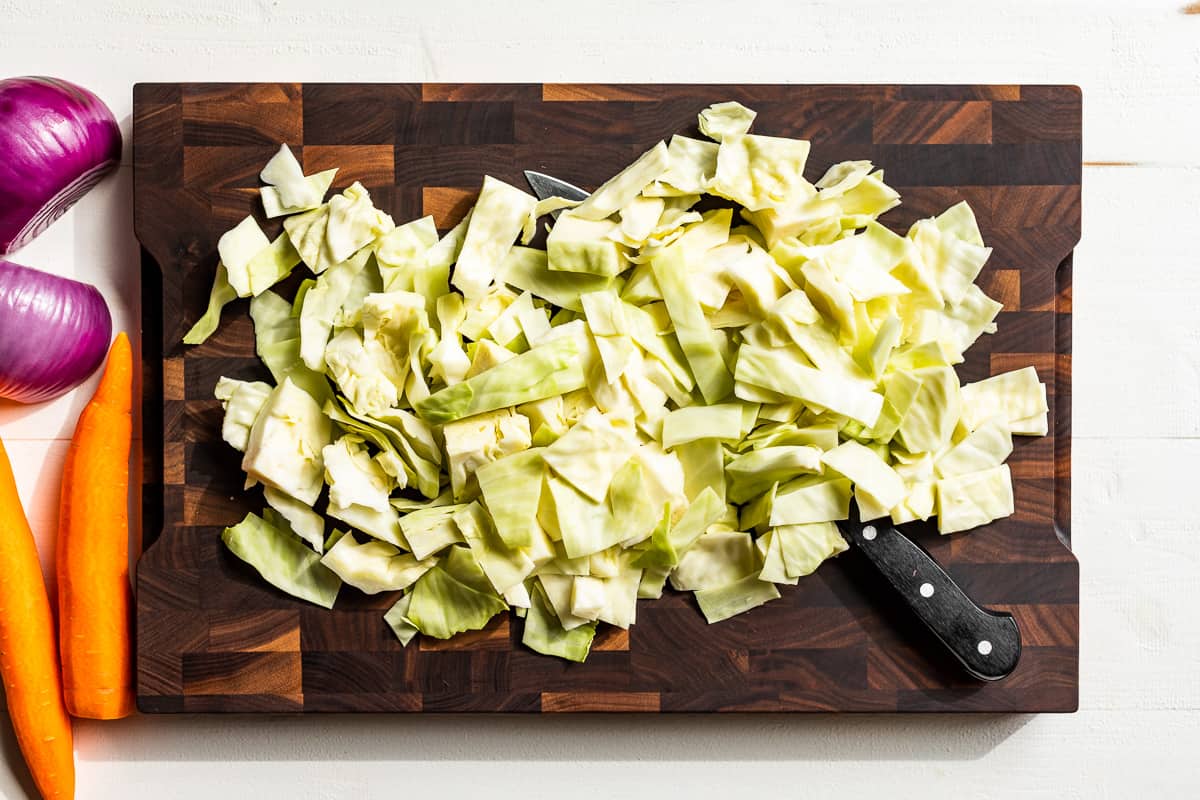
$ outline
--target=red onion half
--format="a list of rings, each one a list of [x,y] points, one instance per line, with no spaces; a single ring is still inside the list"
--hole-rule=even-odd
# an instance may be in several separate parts
[[[45,77],[23,77],[0,81],[0,255],[7,255],[22,247],[46,229],[119,163],[122,147],[121,133],[112,112],[95,94],[72,83]]]
[[[58,397],[86,379],[103,361],[112,335],[112,320],[104,299],[94,286],[0,260],[0,396],[23,403],[34,403]]]

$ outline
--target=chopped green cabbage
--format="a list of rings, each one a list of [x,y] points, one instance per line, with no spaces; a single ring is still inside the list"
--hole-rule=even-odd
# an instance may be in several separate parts
[[[265,487],[263,493],[268,505],[287,521],[294,533],[307,543],[318,553],[324,552],[325,534],[325,519],[308,505],[284,493],[270,487]]]
[[[743,503],[765,492],[773,483],[784,482],[805,473],[820,473],[822,469],[822,455],[817,447],[806,445],[779,445],[760,448],[733,458],[725,466],[725,473],[729,482],[728,499],[736,503]]]
[[[596,631],[596,622],[586,623],[568,630],[564,628],[551,606],[542,585],[536,582],[530,592],[531,602],[525,623],[521,642],[537,652],[577,662],[585,662]]]
[[[703,134],[717,141],[722,141],[725,137],[742,135],[748,132],[757,113],[734,101],[728,101],[711,105],[699,113],[699,128]]]
[[[1044,385],[1039,382],[1033,366],[1005,373],[962,387],[962,420],[970,430],[976,430],[991,419],[999,419],[1009,425],[1046,414],[1048,410]]]
[[[330,442],[331,425],[311,396],[296,386],[288,377],[267,398],[256,419],[248,437],[242,468],[250,477],[311,505],[315,503],[324,483],[323,447]]]
[[[655,277],[664,294],[664,300],[674,326],[674,333],[687,360],[692,375],[707,403],[717,403],[728,397],[733,388],[733,381],[723,356],[720,336],[709,327],[689,282],[685,250],[678,246],[673,246],[651,262]]]
[[[595,502],[604,501],[615,473],[631,458],[635,444],[632,429],[620,427],[608,416],[593,408],[569,430],[545,450],[543,459],[553,472]]]
[[[748,134],[724,134],[720,145],[716,173],[708,188],[714,193],[737,202],[750,211],[793,205],[815,194],[816,189],[802,177],[810,147],[807,141]]]
[[[825,560],[847,550],[848,545],[833,522],[779,526],[773,529],[774,537],[780,544],[786,575],[790,578],[802,577],[812,573]]]
[[[222,439],[236,450],[244,453],[252,427],[272,391],[272,386],[266,383],[241,381],[222,377],[218,382],[213,394],[221,401],[225,413],[222,425]]]
[[[772,527],[847,519],[851,494],[849,480],[814,476],[804,476],[780,486],[776,491],[770,512],[769,523]]]
[[[354,586],[366,594],[377,594],[382,592],[402,590],[416,582],[421,576],[435,565],[436,559],[418,560],[410,553],[403,553],[396,547],[381,541],[369,541],[359,544],[352,534],[345,534],[321,557],[321,563],[335,573],[344,583]]]
[[[485,412],[531,402],[583,388],[586,384],[580,341],[573,337],[562,337],[531,348],[528,352],[482,372],[461,383],[446,387],[416,404],[417,413],[430,424],[442,424]]]
[[[854,483],[856,491],[860,489],[869,494],[889,510],[901,501],[906,493],[904,481],[888,463],[873,449],[853,440],[849,440],[822,455],[821,460],[828,467]]]
[[[403,616],[411,625],[425,635],[446,640],[457,633],[482,629],[495,616],[505,610],[506,606],[503,600],[493,592],[482,570],[468,551],[460,546],[451,546],[443,561],[425,572],[413,586],[409,607]]]
[[[692,591],[719,588],[733,583],[754,572],[756,568],[753,538],[749,533],[733,531],[716,531],[700,536],[694,545],[683,554],[669,579],[672,586],[679,591]]]
[[[667,169],[669,162],[667,145],[661,141],[650,150],[591,194],[585,201],[574,209],[573,213],[581,219],[588,220],[603,220],[625,207],[647,186],[658,179]]]
[[[936,483],[938,524],[940,533],[946,534],[966,530],[986,524],[996,519],[1012,515],[1014,511],[1014,501],[1010,470],[1006,464],[985,470],[941,479]]]
[[[208,304],[207,310],[182,339],[185,344],[194,345],[201,344],[205,341],[215,332],[219,325],[221,312],[224,306],[238,297],[238,293],[230,283],[227,269],[222,263],[218,263]]]
[[[742,437],[743,425],[743,407],[736,403],[724,403],[708,406],[692,406],[671,411],[663,420],[662,443],[665,448],[671,448],[700,439],[714,439],[737,441]]]
[[[413,595],[411,593],[402,595],[383,617],[385,621],[400,641],[402,646],[406,646],[421,632],[408,617],[408,612]]]
[[[675,136],[648,151],[582,202],[533,196],[486,175],[475,207],[440,240],[431,216],[396,225],[357,182],[324,202],[336,170],[308,176],[285,145],[263,169],[262,203],[268,217],[283,217],[284,233],[271,242],[250,216],[222,237],[209,307],[184,340],[200,344],[215,331],[224,304],[250,296],[256,351],[272,376],[269,383],[220,378],[214,393],[223,405],[222,437],[242,455],[248,489],[261,483],[268,508],[224,532],[228,548],[285,591],[330,607],[343,580],[365,593],[398,592],[383,619],[404,645],[420,633],[440,639],[481,628],[507,607],[524,620],[523,642],[533,650],[577,662],[586,659],[600,623],[626,628],[636,621],[637,599],[688,590],[713,623],[767,602],[848,547],[838,527],[854,497],[860,517],[901,523],[936,516],[942,533],[972,529],[1013,513],[1012,436],[1045,434],[1049,424],[1048,393],[1031,366],[961,387],[955,369],[978,338],[994,332],[1001,306],[974,283],[991,252],[965,202],[896,234],[879,221],[901,199],[869,160],[835,162],[814,185],[805,178],[809,142],[748,133],[756,114],[738,103],[719,103],[700,112],[699,129],[714,142]],[[314,273],[286,297],[272,290],[302,262]],[[531,247],[547,213],[556,217],[542,247]]]
[[[490,176],[486,176],[457,260],[452,283],[470,300],[483,296],[493,283],[500,268],[537,203],[536,199],[527,193]]]
[[[342,583],[337,575],[321,563],[321,558],[289,531],[269,524],[262,517],[249,513],[240,523],[224,530],[221,540],[232,553],[255,569],[270,584],[291,595],[326,608],[332,608]]]
[[[760,579],[757,575],[753,574],[724,586],[696,591],[695,596],[700,609],[709,623],[716,623],[750,610],[780,597],[779,591],[774,584]]]
[[[533,542],[537,526],[537,510],[540,503],[545,469],[544,453],[541,447],[518,452],[479,466],[475,473],[483,499],[500,539],[510,548],[529,548]]]

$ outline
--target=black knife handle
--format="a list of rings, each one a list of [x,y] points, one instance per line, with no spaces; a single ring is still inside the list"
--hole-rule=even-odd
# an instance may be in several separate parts
[[[845,524],[841,526],[844,537],[857,547],[900,595],[916,615],[959,661],[969,674],[981,680],[998,680],[1010,675],[1017,665],[1021,652],[1020,633],[1012,614],[984,609],[971,600],[928,553],[884,518],[874,522]]]

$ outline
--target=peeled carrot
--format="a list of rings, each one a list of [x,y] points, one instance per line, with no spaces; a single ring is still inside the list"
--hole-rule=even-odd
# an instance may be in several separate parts
[[[22,508],[7,453],[0,441],[0,613],[0,672],[6,692],[8,710],[19,745],[42,798],[73,798],[75,781],[71,724],[64,704],[52,615],[34,538]]]
[[[67,709],[73,716],[96,719],[117,719],[133,713],[131,638],[131,597],[128,569],[128,498],[133,364],[130,343],[122,332],[112,345],[103,377],[93,398],[80,416],[68,453],[63,479],[59,534],[56,555],[60,645],[62,654],[64,695]]]

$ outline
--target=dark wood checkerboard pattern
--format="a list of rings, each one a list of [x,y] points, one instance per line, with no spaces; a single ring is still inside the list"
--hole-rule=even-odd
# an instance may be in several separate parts
[[[1077,707],[1079,566],[1069,550],[1071,252],[1080,235],[1081,97],[1073,86],[832,86],[145,84],[135,87],[134,144],[137,234],[144,248],[146,550],[137,573],[137,691],[142,711],[1070,711]],[[485,173],[522,186],[522,169],[534,168],[592,188],[662,137],[694,131],[697,112],[709,102],[737,99],[758,110],[757,132],[811,138],[810,178],[838,160],[872,158],[905,201],[884,220],[898,230],[965,197],[995,251],[980,281],[1003,304],[998,334],[982,338],[960,370],[964,382],[1032,363],[1049,386],[1051,436],[1019,439],[1012,460],[1017,514],[974,534],[940,537],[928,530],[917,537],[975,599],[1016,614],[1026,645],[1019,669],[1006,681],[982,686],[962,678],[851,551],[763,608],[711,627],[684,595],[641,602],[631,631],[605,630],[583,666],[538,655],[519,646],[520,622],[503,615],[482,632],[401,647],[381,620],[391,597],[366,597],[346,588],[333,612],[295,601],[265,585],[220,546],[220,529],[263,505],[258,491],[243,492],[238,455],[219,441],[220,409],[211,392],[218,376],[261,377],[245,302],[227,309],[223,329],[202,347],[185,348],[179,340],[205,306],[220,234],[248,213],[259,215],[257,172],[282,141],[294,146],[308,173],[338,165],[337,190],[358,179],[399,222],[430,213],[444,230],[462,216]]]

